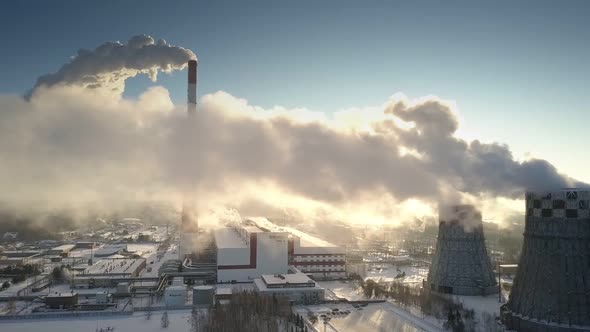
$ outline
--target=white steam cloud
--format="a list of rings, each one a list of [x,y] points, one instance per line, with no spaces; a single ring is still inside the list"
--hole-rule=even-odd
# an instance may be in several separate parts
[[[302,109],[290,110],[282,108],[262,109],[221,91],[202,97],[196,116],[187,119],[184,107],[175,107],[164,87],[152,87],[136,99],[114,98],[97,87],[123,91],[125,78],[138,74],[179,69],[194,55],[191,51],[157,42],[147,35],[131,38],[127,44],[105,43],[92,52],[84,51],[54,74],[41,77],[30,100],[15,96],[0,96],[0,180],[6,190],[0,191],[0,202],[11,207],[52,206],[62,207],[97,206],[109,207],[135,200],[177,201],[189,191],[204,205],[214,203],[233,206],[248,212],[268,215],[280,213],[319,219],[336,219],[348,221],[393,223],[414,220],[415,216],[435,215],[437,202],[443,200],[456,203],[467,198],[477,200],[497,196],[519,199],[526,188],[543,185],[557,188],[581,184],[560,173],[546,160],[516,161],[506,145],[464,141],[455,135],[459,125],[452,104],[434,97],[411,100],[398,93],[380,107],[342,111],[331,118]]]
[[[152,81],[156,81],[158,71],[168,72],[184,68],[190,59],[196,59],[195,53],[187,49],[170,45],[165,40],[160,39],[156,42],[151,36],[143,35],[138,35],[131,38],[126,44],[119,42],[107,42],[92,50],[80,49],[70,62],[62,66],[57,72],[39,77],[35,85],[34,90],[42,86],[50,87],[59,84],[83,86],[87,88],[100,89],[107,89],[116,94],[121,94],[124,89],[124,83],[126,79],[141,74],[147,74]]]

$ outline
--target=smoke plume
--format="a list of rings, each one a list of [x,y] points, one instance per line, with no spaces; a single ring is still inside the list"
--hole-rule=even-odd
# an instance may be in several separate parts
[[[80,49],[70,62],[63,65],[57,72],[39,77],[32,91],[41,86],[51,87],[57,84],[74,85],[95,89],[105,89],[120,95],[124,89],[124,83],[126,79],[141,74],[147,74],[152,81],[156,81],[158,71],[168,72],[184,68],[188,60],[196,58],[195,54],[187,49],[170,45],[165,40],[160,39],[156,42],[150,35],[139,35],[131,37],[126,44],[119,42],[107,42],[92,50]]]
[[[223,205],[267,215],[269,211],[319,220],[333,219],[357,222],[398,223],[426,215],[436,215],[437,204],[440,200],[454,204],[468,200],[488,200],[492,197],[520,198],[525,189],[538,186],[563,187],[582,184],[560,173],[548,161],[536,159],[520,162],[514,159],[508,146],[496,143],[468,142],[456,136],[459,123],[452,103],[433,97],[411,100],[400,94],[394,95],[381,106],[342,111],[331,117],[301,109],[263,109],[222,91],[202,96],[196,116],[187,119],[185,108],[174,106],[165,87],[151,87],[136,99],[120,97],[126,79],[143,72],[154,77],[158,70],[168,71],[182,68],[188,59],[196,57],[191,51],[145,36],[135,36],[126,44],[108,42],[91,51],[79,51],[77,56],[56,73],[40,77],[29,100],[10,95],[0,96],[0,181],[6,190],[0,191],[0,201],[13,208],[50,207],[101,207],[109,209],[134,201],[145,200],[179,202],[186,193],[193,193],[202,206]],[[118,97],[100,92],[105,89],[117,91]]]

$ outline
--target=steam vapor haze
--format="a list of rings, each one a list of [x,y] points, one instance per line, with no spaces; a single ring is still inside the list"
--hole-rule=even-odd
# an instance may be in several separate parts
[[[126,78],[147,73],[154,81],[159,70],[166,72],[183,68],[188,59],[196,58],[191,51],[143,35],[133,37],[125,44],[110,41],[92,51],[82,50],[57,72],[39,78],[28,100],[12,95],[0,96],[0,183],[11,190],[0,191],[0,201],[16,210],[37,207],[73,208],[90,206],[107,208],[130,201],[147,200],[177,202],[187,193],[194,193],[202,207],[214,204],[229,205],[254,213],[292,214],[304,218],[367,222],[399,223],[412,220],[417,215],[436,214],[437,202],[494,200],[497,195],[511,200],[521,198],[523,190],[543,184],[552,187],[584,185],[562,174],[546,160],[533,159],[520,162],[514,159],[508,146],[460,139],[456,135],[459,124],[453,104],[435,97],[410,100],[402,94],[395,94],[381,106],[341,111],[330,117],[304,109],[260,108],[222,91],[202,96],[196,117],[187,119],[184,108],[173,105],[166,88],[151,87],[136,99],[121,98]]]

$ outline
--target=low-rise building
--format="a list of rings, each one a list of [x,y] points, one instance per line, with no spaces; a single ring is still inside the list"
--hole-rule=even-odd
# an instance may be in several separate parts
[[[17,250],[13,251],[3,251],[0,255],[0,266],[18,266],[38,264],[42,263],[42,259],[44,252],[39,250]]]
[[[146,265],[146,259],[142,258],[132,259],[120,258],[122,259],[101,259],[94,264],[86,268],[81,275],[84,276],[102,276],[133,277],[137,277]]]
[[[78,304],[78,293],[55,293],[54,294],[50,294],[46,296],[45,301],[46,306],[52,309],[71,309]]]
[[[260,278],[254,280],[256,291],[262,295],[275,296],[282,296],[286,297],[292,302],[296,304],[309,304],[318,303],[324,300],[325,290],[321,287],[313,280],[296,268],[291,266],[287,274],[264,275]]]
[[[68,253],[75,248],[75,244],[66,244],[64,245],[58,246],[51,249],[47,252],[48,255],[52,255],[66,257],[70,254]]]
[[[94,252],[94,256],[97,257],[106,257],[115,255],[120,254],[126,251],[127,249],[127,245],[125,244],[108,244],[99,249]]]

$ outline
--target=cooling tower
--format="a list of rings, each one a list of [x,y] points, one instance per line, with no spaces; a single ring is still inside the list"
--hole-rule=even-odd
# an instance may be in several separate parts
[[[590,228],[589,207],[590,190],[566,189],[550,192],[530,192],[526,194],[526,210],[524,240],[518,269],[508,303],[502,309],[502,318],[507,327],[520,331],[573,331],[590,330]]]
[[[486,295],[493,294],[498,292],[497,284],[486,248],[481,215],[472,205],[439,206],[439,230],[436,248],[425,286],[431,290],[438,293],[462,295]]]

